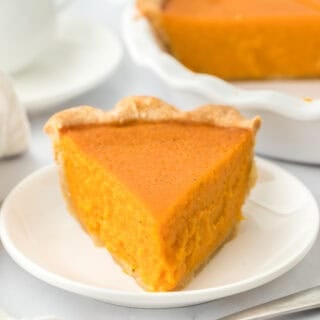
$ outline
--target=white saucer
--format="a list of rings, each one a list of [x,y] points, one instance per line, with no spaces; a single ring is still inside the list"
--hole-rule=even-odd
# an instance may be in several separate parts
[[[309,250],[315,241],[319,225],[319,218],[317,205],[311,194],[298,180],[270,162],[258,159],[257,162],[260,175],[259,181],[244,209],[246,218],[241,224],[236,238],[225,245],[212,260],[193,280],[183,291],[164,293],[154,293],[144,292],[131,277],[124,274],[105,249],[96,247],[72,216],[67,212],[58,183],[57,167],[52,166],[39,170],[27,178],[14,189],[4,203],[0,217],[0,234],[5,248],[15,261],[23,268],[38,278],[63,289],[96,299],[120,305],[139,307],[172,307],[192,305],[245,291],[263,284],[283,274],[299,262]],[[296,200],[290,204],[290,199]]]
[[[69,99],[95,87],[112,74],[119,62],[122,56],[122,49],[116,36],[104,26],[96,24],[80,18],[76,18],[62,15],[59,19],[59,28],[57,36],[57,42],[50,52],[46,55],[42,57],[33,65],[13,77],[14,84],[18,95],[22,103],[26,107],[28,111],[40,111]]]

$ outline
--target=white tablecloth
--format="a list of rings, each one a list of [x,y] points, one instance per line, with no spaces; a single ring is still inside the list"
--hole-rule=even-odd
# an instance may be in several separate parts
[[[42,315],[53,314],[63,320],[86,320],[127,319],[131,320],[164,319],[191,319],[212,320],[224,315],[306,288],[320,284],[320,238],[315,246],[301,263],[285,275],[262,287],[231,297],[205,304],[191,307],[165,310],[155,310],[133,309],[115,306],[85,298],[50,286],[36,279],[16,265],[11,259],[0,244],[0,306],[17,317],[29,317]],[[64,107],[82,104],[87,104],[104,108],[112,107],[118,100],[127,95],[149,94],[158,96],[174,104],[177,101],[181,101],[172,90],[163,83],[151,72],[134,65],[130,57],[125,51],[124,59],[115,75],[100,86],[94,90],[45,113],[30,116],[32,127],[33,139],[30,151],[22,157],[0,162],[0,198],[20,179],[34,170],[52,162],[51,147],[47,138],[42,131],[43,124],[53,112]],[[100,0],[75,0],[68,10],[73,14],[91,18],[110,26],[120,37],[121,31],[121,14],[123,10],[116,1]],[[275,161],[279,165],[288,170],[302,180],[315,196],[320,204],[320,166],[308,166]],[[288,317],[287,319],[319,319],[320,311],[313,311]]]

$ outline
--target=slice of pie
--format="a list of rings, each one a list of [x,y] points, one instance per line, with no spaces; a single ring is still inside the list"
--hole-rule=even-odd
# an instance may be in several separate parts
[[[99,243],[107,248],[117,262],[148,291],[166,291],[181,288],[234,232],[241,219],[241,207],[255,180],[253,153],[256,133],[260,125],[260,118],[250,120],[242,117],[238,111],[230,107],[206,105],[189,112],[183,112],[154,97],[129,97],[119,102],[113,110],[107,112],[86,106],[73,108],[57,113],[46,123],[45,130],[53,141],[56,160],[61,170],[61,182],[70,210],[89,234]]]
[[[187,67],[197,72],[213,74],[225,79],[253,79],[287,77],[287,78],[320,77],[320,0],[137,0],[138,7],[142,14],[147,17],[159,38],[173,55]]]

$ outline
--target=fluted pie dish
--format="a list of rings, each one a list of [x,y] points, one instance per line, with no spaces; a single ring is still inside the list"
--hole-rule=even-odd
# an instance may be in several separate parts
[[[56,161],[60,167],[62,186],[70,210],[96,243],[106,247],[117,262],[148,291],[168,291],[182,288],[193,276],[234,233],[242,217],[241,208],[256,179],[256,172],[253,159],[255,136],[260,126],[261,118],[246,119],[232,107],[206,105],[189,112],[183,112],[154,97],[129,97],[120,101],[114,109],[106,112],[86,106],[73,108],[57,113],[46,123],[45,130],[53,141]]]
[[[224,79],[233,80],[277,78],[299,78],[320,77],[319,53],[320,47],[320,2],[316,0],[192,0],[137,0],[137,6],[140,11],[149,21],[159,39],[167,50],[188,68],[196,72],[211,74]]]
[[[258,114],[263,118],[264,124],[260,131],[255,151],[259,154],[291,161],[320,164],[320,151],[312,147],[317,143],[317,137],[320,132],[320,105],[319,86],[320,80],[316,78],[305,78],[297,77],[290,79],[279,77],[262,80],[240,81],[227,82],[216,76],[205,72],[194,72],[195,69],[187,67],[172,53],[160,38],[146,13],[142,15],[136,4],[129,5],[123,16],[123,28],[125,42],[132,57],[136,63],[153,71],[165,84],[174,89],[175,93],[172,97],[174,103],[181,106],[186,110],[199,105],[210,103],[222,105],[231,105],[239,109],[242,114],[250,118]],[[301,6],[308,5],[311,1],[300,1]],[[181,37],[188,37],[182,29],[176,29],[181,32]],[[300,63],[304,63],[303,58],[301,61],[292,67],[297,68]],[[194,51],[194,55],[198,55],[198,49]],[[221,68],[228,67],[226,62]],[[200,39],[203,32],[198,32]],[[289,57],[285,59],[292,59],[291,52]],[[226,1],[217,1],[222,4]],[[257,28],[252,28],[253,33]],[[221,38],[222,42],[227,38]]]

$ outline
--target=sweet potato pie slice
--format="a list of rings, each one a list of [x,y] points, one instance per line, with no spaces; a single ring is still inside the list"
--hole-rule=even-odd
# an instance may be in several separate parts
[[[45,130],[53,141],[56,160],[61,170],[61,179],[65,197],[71,211],[85,229],[98,243],[107,248],[117,262],[148,291],[166,291],[181,288],[233,233],[241,218],[241,207],[255,179],[253,152],[256,132],[260,124],[260,118],[245,119],[234,108],[208,105],[189,112],[183,112],[153,97],[130,97],[123,100],[111,111],[103,111],[86,106],[73,108],[57,113],[46,123]]]

